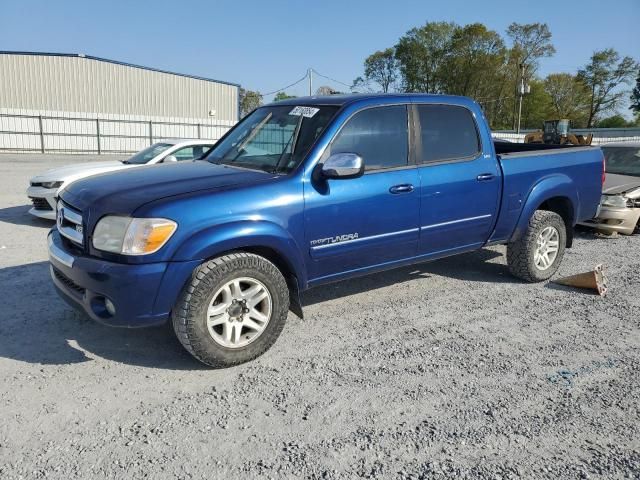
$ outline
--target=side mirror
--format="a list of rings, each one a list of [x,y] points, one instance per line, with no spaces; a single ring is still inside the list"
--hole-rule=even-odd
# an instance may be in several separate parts
[[[164,158],[163,163],[169,163],[176,162],[178,161],[176,157],[173,155],[168,155],[168,156]]]
[[[356,178],[362,176],[364,173],[364,161],[359,155],[352,153],[339,153],[331,155],[322,165],[321,170],[322,177],[333,179],[343,179]]]

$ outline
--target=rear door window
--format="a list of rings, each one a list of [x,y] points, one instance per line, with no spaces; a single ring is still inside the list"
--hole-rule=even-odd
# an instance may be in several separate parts
[[[366,170],[377,170],[408,166],[408,134],[407,109],[405,105],[394,105],[366,109],[354,114],[347,122],[334,139],[330,148],[330,154],[341,153],[354,153],[360,155],[363,159]]]
[[[417,163],[422,164],[445,161],[468,160],[475,158],[480,152],[480,141],[474,118],[469,110],[459,106],[434,104],[434,105],[416,105],[417,117]]]

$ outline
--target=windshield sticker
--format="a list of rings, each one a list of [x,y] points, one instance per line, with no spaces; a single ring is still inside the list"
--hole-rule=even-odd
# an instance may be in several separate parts
[[[304,106],[295,106],[289,113],[289,115],[300,116],[304,117],[309,118],[313,117],[320,109],[319,108]]]

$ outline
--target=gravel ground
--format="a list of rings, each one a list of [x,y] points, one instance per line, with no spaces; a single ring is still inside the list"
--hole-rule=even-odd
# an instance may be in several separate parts
[[[603,262],[609,277],[610,295],[605,298],[547,283],[529,285],[509,277],[501,247],[319,288],[304,294],[305,320],[291,315],[281,338],[269,352],[251,363],[225,370],[208,370],[191,358],[167,329],[121,330],[101,326],[75,313],[55,295],[49,279],[45,241],[50,224],[30,218],[24,189],[30,177],[50,166],[81,160],[77,157],[0,155],[0,413],[0,478],[148,478],[152,479],[343,478],[640,478],[640,261],[638,237],[598,238],[589,232],[579,232],[573,249],[568,251],[558,275],[577,274]]]

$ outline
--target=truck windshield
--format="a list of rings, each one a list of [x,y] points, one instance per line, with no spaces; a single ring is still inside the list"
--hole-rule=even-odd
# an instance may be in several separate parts
[[[259,108],[244,119],[221,141],[213,149],[206,159],[212,163],[229,165],[272,172],[290,172],[302,161],[315,141],[324,130],[338,109],[336,106],[288,106],[270,106]]]
[[[165,143],[156,143],[142,150],[134,155],[128,159],[123,161],[123,163],[128,164],[145,164],[151,160],[164,151],[173,146],[173,144]]]
[[[602,150],[606,160],[606,169],[607,173],[635,176],[640,177],[640,147],[603,147]]]

